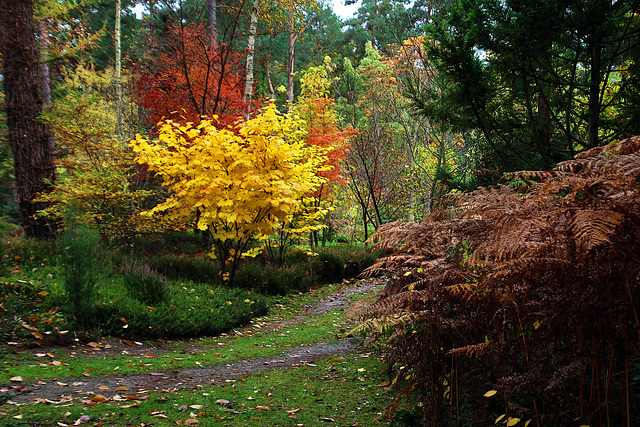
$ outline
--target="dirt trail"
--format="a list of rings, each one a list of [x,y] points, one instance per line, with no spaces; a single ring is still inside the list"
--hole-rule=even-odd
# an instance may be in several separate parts
[[[101,394],[111,400],[126,399],[121,395],[135,395],[144,397],[146,392],[156,392],[194,389],[204,385],[224,381],[230,381],[254,373],[275,369],[283,369],[307,364],[328,356],[347,354],[357,350],[359,339],[350,337],[331,344],[322,342],[307,346],[292,348],[275,357],[245,360],[233,364],[146,373],[133,375],[114,375],[91,378],[65,378],[64,383],[54,380],[41,381],[27,386],[0,386],[0,399],[6,393],[11,393],[8,403],[17,404],[33,403],[35,401],[47,401],[51,403],[64,403],[78,398],[85,399],[102,390]],[[328,311],[345,307],[349,304],[348,296],[372,290],[384,283],[377,279],[350,283],[313,305],[305,308],[302,314],[291,319],[263,324],[260,333],[266,333],[297,324],[304,324],[308,317],[320,315]],[[107,352],[101,351],[99,357],[125,353],[132,356],[146,354],[152,351],[162,350],[162,342],[153,347],[143,345],[127,346],[119,340],[109,340],[105,345]],[[218,349],[192,346],[186,352],[204,352]],[[118,387],[127,392],[118,391]],[[171,351],[168,345],[166,350]]]

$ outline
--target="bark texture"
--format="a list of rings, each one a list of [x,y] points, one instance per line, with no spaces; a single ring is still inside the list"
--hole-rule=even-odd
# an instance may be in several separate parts
[[[55,166],[50,133],[38,117],[42,112],[43,104],[42,81],[33,15],[33,5],[31,0],[0,0],[0,42],[4,71],[5,108],[9,133],[9,142],[14,162],[15,180],[15,192],[19,206],[23,228],[26,235],[41,238],[52,237],[55,232],[55,224],[44,218],[38,218],[35,214],[47,205],[34,201],[39,193],[50,191],[55,178]]]

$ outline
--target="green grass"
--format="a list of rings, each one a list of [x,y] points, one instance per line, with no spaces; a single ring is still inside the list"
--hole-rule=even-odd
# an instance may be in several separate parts
[[[347,356],[325,358],[315,363],[289,369],[264,372],[217,384],[206,384],[194,391],[175,391],[164,393],[139,393],[140,400],[116,401],[110,400],[91,406],[76,399],[70,403],[57,405],[43,403],[16,407],[7,405],[0,407],[0,414],[6,420],[4,425],[55,425],[59,423],[71,425],[83,415],[91,417],[89,425],[120,426],[145,425],[164,426],[187,425],[195,420],[199,426],[313,426],[326,424],[340,426],[384,426],[389,424],[380,417],[392,397],[384,386],[386,380],[378,359],[367,354],[352,354]]]
[[[235,329],[244,335],[242,337],[233,333],[185,341],[173,341],[167,351],[151,352],[154,357],[118,355],[105,358],[99,357],[100,353],[92,350],[87,344],[77,343],[75,354],[61,350],[47,351],[36,348],[28,352],[23,351],[0,354],[0,384],[7,383],[11,377],[20,376],[26,382],[38,379],[61,378],[79,376],[88,369],[93,376],[113,374],[130,374],[160,370],[205,366],[213,366],[233,363],[240,360],[274,356],[280,354],[293,347],[321,342],[336,342],[342,328],[348,329],[352,325],[343,317],[343,310],[332,310],[320,316],[308,317],[304,323],[295,324],[265,334],[261,325],[275,321],[283,322],[298,316],[304,308],[320,300],[339,289],[341,285],[329,285],[304,294],[291,295],[277,298],[273,308],[269,315],[256,319],[243,328]],[[195,354],[176,354],[192,346],[206,348],[216,348],[216,351],[202,351]]]
[[[302,345],[323,342],[331,343],[337,341],[336,335],[340,335],[340,328],[349,326],[342,320],[342,311],[332,311],[318,317],[312,317],[304,324],[298,324],[263,335],[258,328],[238,329],[244,332],[245,336],[223,334],[213,338],[206,338],[179,343],[171,348],[171,351],[151,352],[141,356],[119,355],[102,358],[99,351],[93,351],[87,344],[80,344],[78,350],[73,354],[59,350],[46,353],[40,350],[4,355],[1,367],[0,383],[8,383],[11,377],[20,376],[24,382],[80,376],[89,369],[91,376],[115,374],[130,374],[201,366],[213,366],[234,363],[240,360],[274,356],[283,353],[288,349]],[[196,354],[178,354],[188,344],[204,349]],[[246,335],[250,329],[253,335]],[[93,354],[89,358],[86,353]]]
[[[331,425],[344,426],[383,426],[389,423],[379,417],[393,398],[388,391],[382,363],[377,356],[366,354],[351,354],[323,359],[312,364],[281,370],[266,371],[227,381],[200,384],[195,391],[170,390],[164,393],[137,393],[140,400],[106,401],[92,406],[86,403],[92,396],[75,395],[73,401],[56,404],[39,403],[16,406],[5,404],[0,407],[0,414],[6,426],[74,424],[83,414],[90,417],[89,425],[117,426],[148,425],[160,426],[187,425],[197,419],[199,426],[299,426]],[[306,318],[304,322],[287,322],[299,315],[303,309],[339,289],[341,285],[331,285],[303,294],[291,295],[278,298],[271,313],[238,330],[242,337],[234,333],[193,340],[171,342],[170,351],[153,353],[154,357],[118,355],[103,358],[84,344],[74,354],[58,349],[46,354],[40,349],[3,356],[0,383],[7,383],[10,377],[20,375],[25,384],[36,381],[63,381],[70,376],[82,377],[84,371],[94,379],[104,375],[148,372],[172,369],[230,364],[241,360],[271,357],[286,352],[289,348],[321,342],[334,342],[344,335],[340,330],[352,327],[341,309]],[[261,330],[273,321],[290,323],[267,334]],[[209,350],[193,353],[184,350],[193,346]],[[82,349],[94,355],[88,358]],[[47,363],[45,368],[36,362]],[[220,398],[230,403],[221,404]],[[57,366],[50,365],[55,360]]]

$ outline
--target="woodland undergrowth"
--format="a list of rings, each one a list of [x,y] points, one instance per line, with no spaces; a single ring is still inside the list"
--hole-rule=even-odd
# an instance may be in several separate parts
[[[445,207],[419,223],[389,223],[376,232],[377,246],[391,252],[368,270],[369,275],[386,274],[393,278],[375,302],[361,309],[362,328],[369,331],[368,338],[388,354],[388,368],[402,392],[387,413],[393,413],[404,397],[413,401],[424,425],[522,425],[553,426],[640,425],[640,190],[640,137],[633,137],[615,144],[588,150],[548,171],[525,171],[509,174],[507,184],[448,196]]]

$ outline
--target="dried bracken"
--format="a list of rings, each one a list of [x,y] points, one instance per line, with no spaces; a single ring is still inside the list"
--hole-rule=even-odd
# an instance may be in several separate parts
[[[403,393],[419,400],[424,425],[488,425],[501,415],[532,421],[529,425],[640,425],[640,327],[638,321],[640,289],[640,137],[633,137],[615,144],[586,151],[548,171],[512,173],[508,178],[518,185],[505,185],[447,196],[446,210],[435,212],[422,223],[391,223],[381,227],[374,237],[379,247],[395,251],[367,270],[372,275],[384,273],[393,278],[376,301],[362,309],[361,319],[388,352],[389,369]],[[389,414],[399,406],[399,399],[389,409]]]

